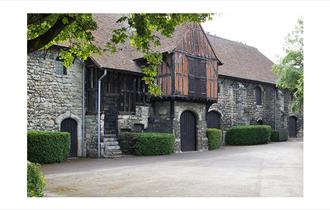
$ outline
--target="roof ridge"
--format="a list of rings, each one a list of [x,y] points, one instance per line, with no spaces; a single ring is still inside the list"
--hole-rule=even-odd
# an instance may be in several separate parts
[[[211,33],[207,32],[207,36],[210,36],[215,38],[224,40],[225,41],[231,42],[231,43],[245,47],[247,47],[255,49],[259,51],[258,48],[255,47],[244,43],[239,41],[235,41],[225,38],[221,37],[217,35],[209,34]]]

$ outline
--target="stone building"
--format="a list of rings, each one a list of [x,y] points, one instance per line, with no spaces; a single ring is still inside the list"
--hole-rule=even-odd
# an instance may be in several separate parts
[[[147,94],[146,87],[142,79],[143,75],[140,68],[145,62],[141,53],[130,47],[129,43],[119,44],[117,53],[104,52],[100,55],[94,55],[83,62],[77,59],[67,70],[59,57],[59,50],[66,46],[54,46],[47,50],[42,50],[29,54],[27,63],[28,95],[28,130],[56,130],[67,131],[71,133],[71,143],[70,156],[109,157],[122,153],[118,142],[118,134],[125,131],[152,131],[173,133],[176,138],[176,151],[207,150],[206,127],[226,128],[239,124],[254,124],[259,123],[271,125],[275,129],[287,129],[290,120],[296,126],[295,131],[302,135],[302,117],[295,115],[289,111],[290,94],[275,87],[275,77],[271,71],[272,63],[255,48],[206,34],[199,24],[187,24],[177,28],[171,38],[161,38],[161,45],[157,50],[163,53],[163,63],[158,69],[157,82],[163,92],[161,97],[151,97]],[[112,30],[120,27],[116,22],[120,15],[109,15],[99,14],[93,16],[98,24],[98,30],[94,33],[96,44],[104,45],[110,39]]]
[[[219,115],[221,120],[218,122],[220,127],[225,129],[234,125],[255,124],[264,124],[271,125],[274,130],[285,129],[289,129],[289,136],[303,136],[303,119],[301,114],[291,112],[290,103],[292,99],[292,95],[287,91],[276,88],[276,76],[271,71],[273,63],[255,48],[241,43],[228,40],[219,37],[207,35],[217,55],[225,65],[219,66],[219,77],[218,81],[219,87],[219,92],[218,103],[212,105],[209,111],[216,111]]]

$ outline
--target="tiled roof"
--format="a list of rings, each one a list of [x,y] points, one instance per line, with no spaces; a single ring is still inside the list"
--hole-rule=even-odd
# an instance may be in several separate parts
[[[105,51],[100,55],[91,55],[92,58],[100,67],[107,68],[122,70],[137,72],[141,72],[141,71],[134,61],[134,59],[141,58],[143,57],[143,54],[137,51],[137,50],[130,46],[129,41],[126,41],[125,43],[117,45],[117,52],[113,54],[109,51]],[[115,22],[124,14],[93,14],[93,19],[97,22],[98,28],[93,34],[95,39],[95,44],[104,47],[111,38],[111,34],[112,30],[122,27],[125,23],[120,24]],[[178,41],[182,38],[183,31],[185,30],[185,26],[178,26],[171,38],[167,38],[159,35],[161,45],[153,49],[162,52],[169,52],[173,50],[176,46]]]
[[[276,77],[271,70],[273,63],[271,61],[255,48],[238,42],[232,41],[208,34],[207,36],[216,55],[224,65],[219,66],[219,75],[234,77],[251,80],[275,84],[276,82]],[[144,56],[130,45],[128,40],[123,44],[118,44],[116,53],[112,53],[109,51],[102,52],[100,55],[96,54],[90,57],[102,68],[116,69],[119,70],[135,72],[142,72],[134,60]],[[111,34],[112,30],[122,27],[126,23],[115,23],[119,18],[126,14],[93,14],[93,18],[97,22],[98,28],[93,34],[95,39],[94,41],[96,45],[104,47],[111,38]],[[170,39],[159,35],[161,45],[155,49],[160,52],[170,52],[175,49],[183,34],[186,29],[187,25],[177,26],[177,28]]]
[[[207,34],[209,40],[218,58],[223,62],[223,66],[219,66],[219,75],[234,77],[251,80],[258,81],[275,84],[276,82],[276,75],[272,72],[272,68],[273,62],[261,53],[257,48],[246,45],[241,43],[228,40],[223,38]]]

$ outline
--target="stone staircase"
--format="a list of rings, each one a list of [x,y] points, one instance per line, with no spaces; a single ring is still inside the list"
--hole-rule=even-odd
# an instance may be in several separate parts
[[[105,134],[103,140],[104,150],[103,157],[108,158],[115,158],[120,157],[122,156],[122,152],[120,149],[120,148],[117,136],[116,134]]]

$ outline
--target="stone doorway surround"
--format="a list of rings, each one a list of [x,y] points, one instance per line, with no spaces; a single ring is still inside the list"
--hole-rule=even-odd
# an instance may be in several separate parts
[[[181,147],[180,121],[180,117],[183,112],[186,111],[190,111],[194,113],[195,114],[196,122],[196,151],[203,151],[208,150],[208,140],[206,135],[206,131],[207,127],[205,115],[206,113],[206,105],[202,103],[182,102],[175,101],[174,104],[174,110],[173,127],[173,131],[175,135],[176,141],[176,152],[182,152]]]
[[[57,124],[60,132],[61,128],[61,122],[65,119],[70,118],[74,119],[77,123],[77,140],[78,144],[77,149],[77,156],[80,157],[81,157],[83,153],[82,150],[83,149],[82,144],[82,125],[81,118],[77,116],[71,112],[70,111],[66,111],[66,112],[57,117],[55,121],[56,121]]]

